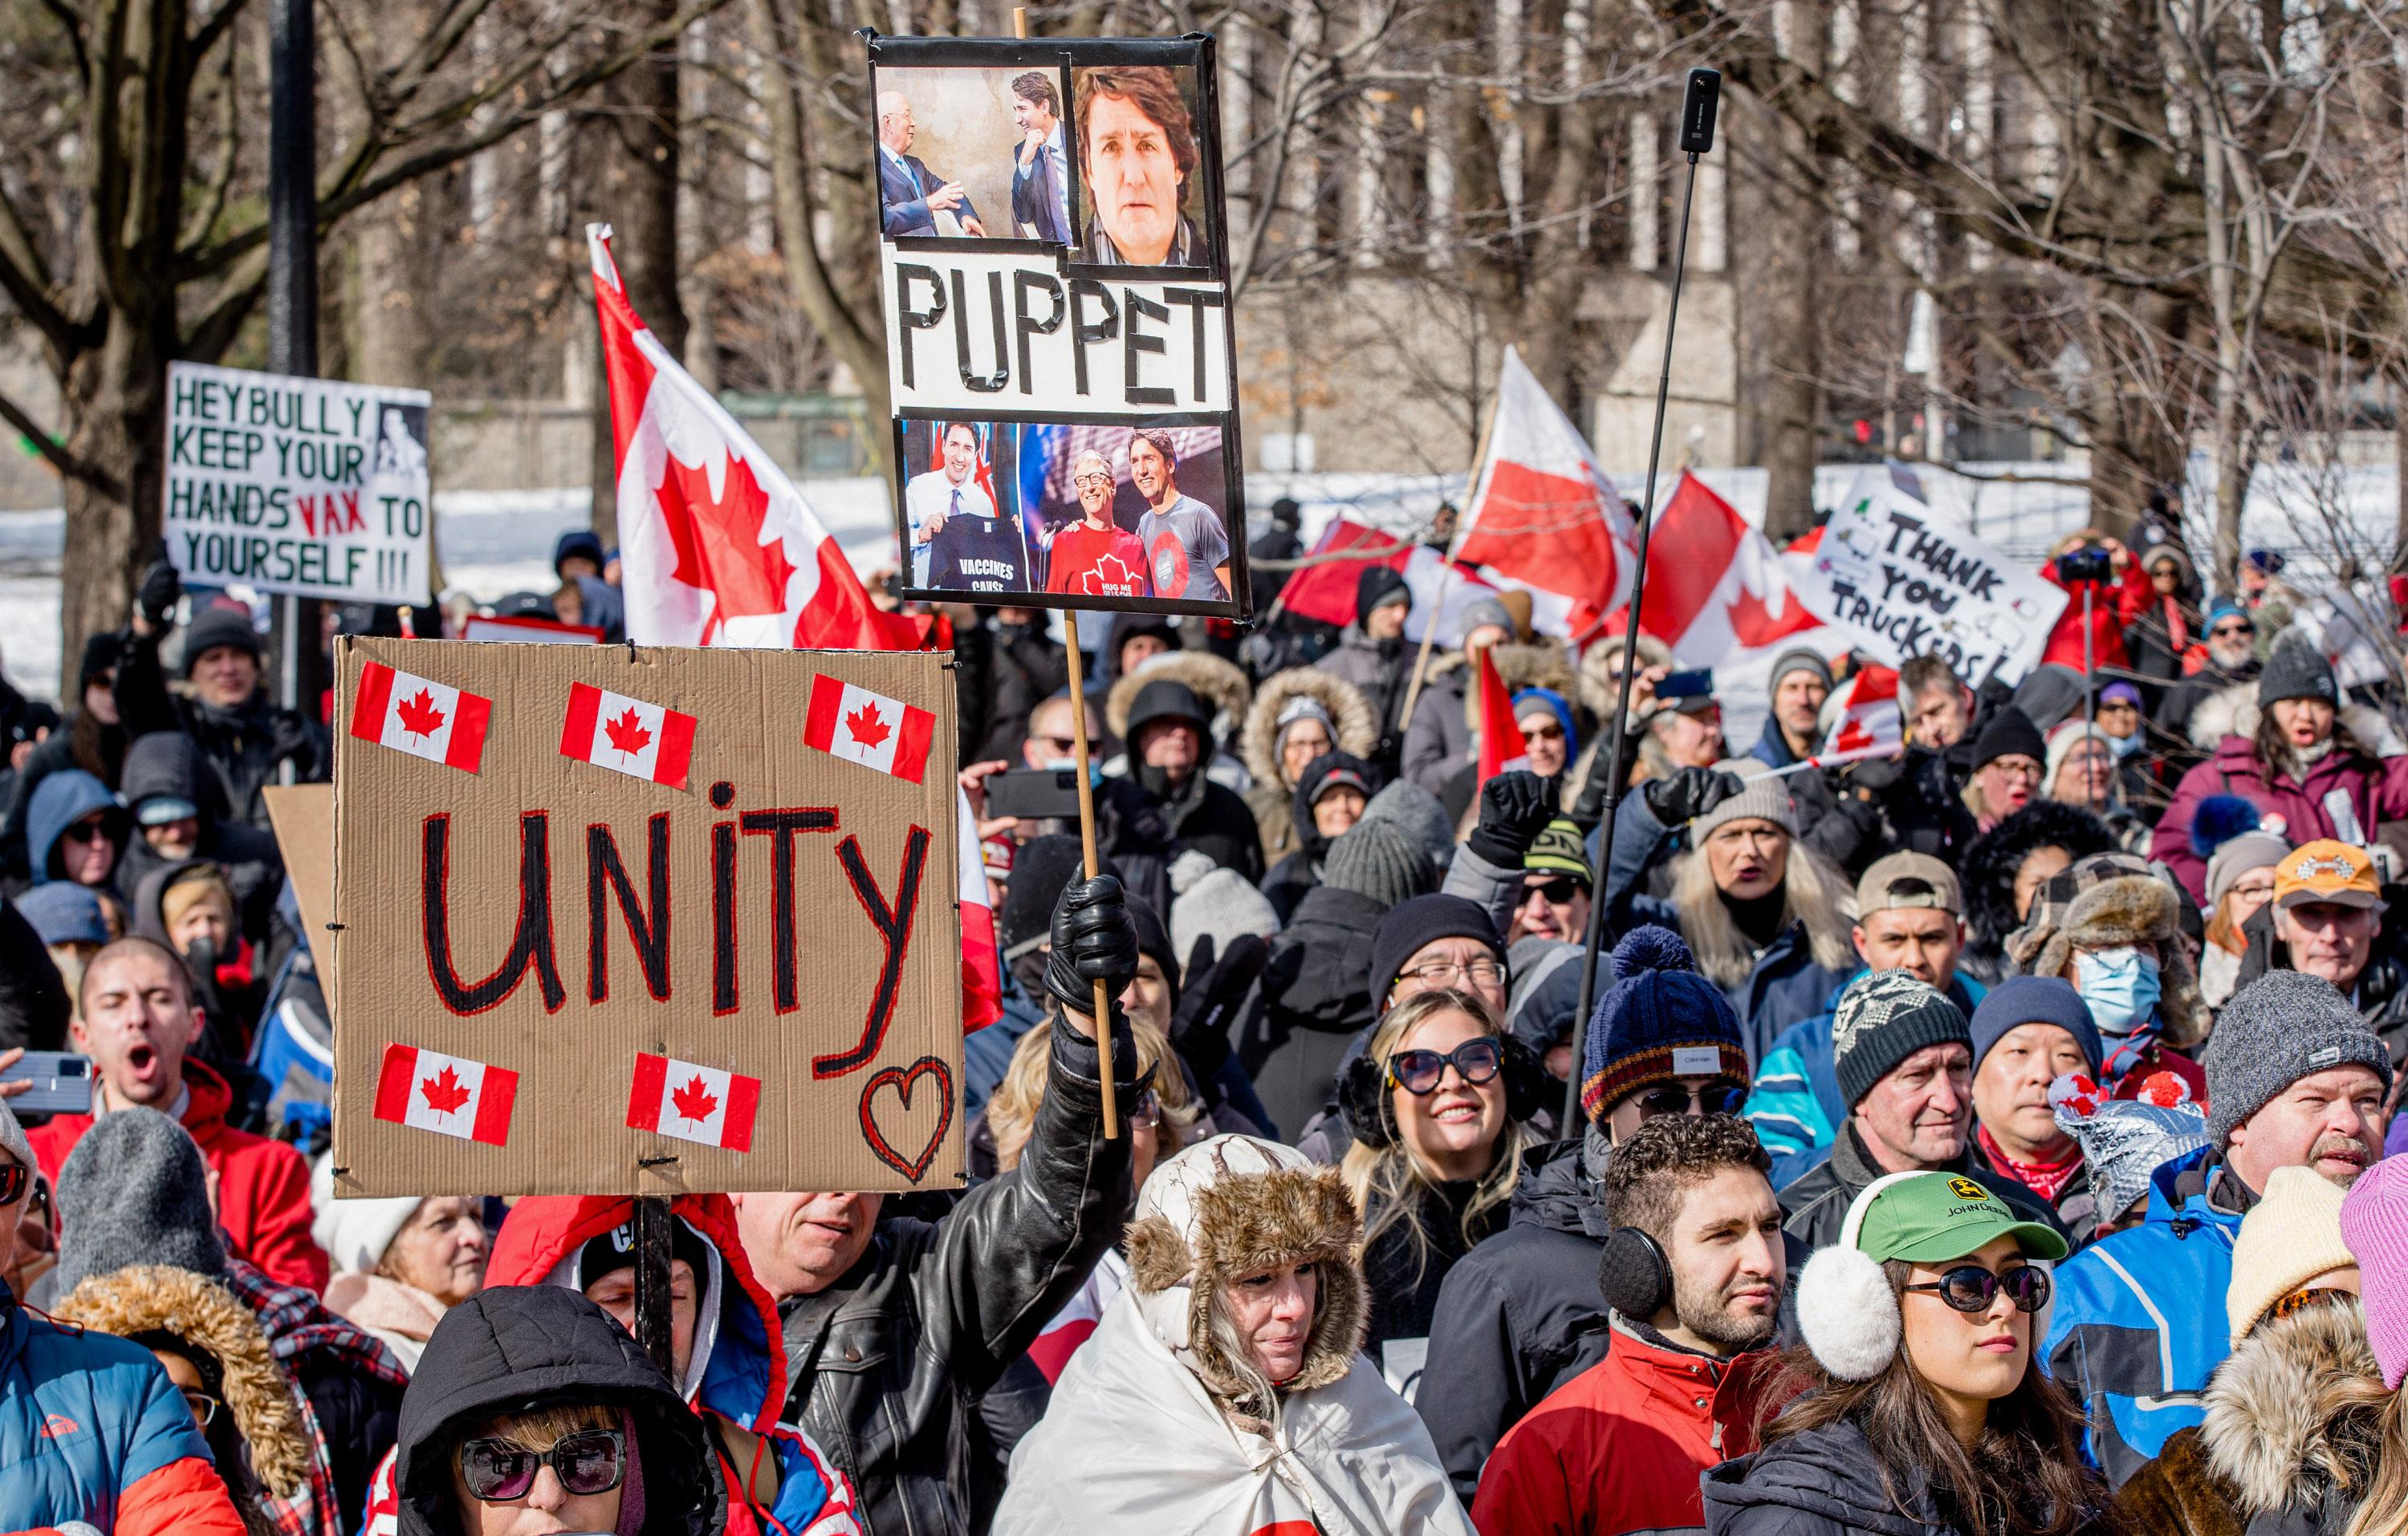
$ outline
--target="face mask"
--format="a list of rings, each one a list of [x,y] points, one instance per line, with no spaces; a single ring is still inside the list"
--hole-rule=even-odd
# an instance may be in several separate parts
[[[2153,1017],[2162,994],[2158,962],[2130,947],[2118,947],[2076,955],[2077,989],[2102,1035],[2128,1035]]]
[[[2120,739],[2110,737],[2105,738],[2114,755],[2119,759],[2129,757],[2143,746],[2143,732],[2136,731],[2132,736]]]
[[[1076,771],[1076,759],[1067,757],[1047,759],[1041,767],[1048,771]],[[1103,778],[1100,763],[1091,756],[1089,767],[1089,782],[1092,786],[1100,786]]]

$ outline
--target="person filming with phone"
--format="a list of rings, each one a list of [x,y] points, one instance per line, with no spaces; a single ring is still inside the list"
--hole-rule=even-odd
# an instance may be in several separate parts
[[[2084,528],[2060,539],[2041,569],[2042,577],[2069,593],[2069,601],[2049,634],[2042,663],[2062,666],[2080,673],[2086,668],[2129,670],[2131,663],[2124,642],[2124,630],[2150,608],[2157,594],[2144,570],[2124,544],[2096,528]],[[2086,609],[2090,640],[2085,643],[2086,586],[2091,597]]]

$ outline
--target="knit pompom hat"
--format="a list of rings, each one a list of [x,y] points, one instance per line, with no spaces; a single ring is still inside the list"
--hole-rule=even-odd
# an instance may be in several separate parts
[[[2376,1163],[2358,1179],[2343,1199],[2339,1220],[2343,1239],[2360,1267],[2362,1297],[2371,1343],[2389,1389],[2398,1392],[2408,1374],[2408,1157],[2391,1157]]]
[[[1611,957],[1613,984],[1596,1008],[1586,1033],[1582,1104],[1586,1119],[1598,1125],[1615,1103],[1640,1088],[1682,1077],[1721,1074],[1743,1084],[1751,1079],[1736,1014],[1722,989],[1698,972],[1692,953],[1676,932],[1646,924],[1632,930],[1616,946]]]
[[[2317,1275],[2359,1263],[2344,1242],[2341,1222],[2344,1191],[2304,1165],[2274,1169],[2258,1203],[2247,1213],[2234,1240],[2227,1306],[2231,1343],[2236,1347],[2274,1304]]]

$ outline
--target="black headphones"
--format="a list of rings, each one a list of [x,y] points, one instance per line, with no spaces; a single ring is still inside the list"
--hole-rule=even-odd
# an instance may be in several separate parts
[[[1391,1085],[1386,1062],[1366,1052],[1348,1063],[1338,1083],[1339,1108],[1350,1134],[1357,1141],[1378,1150],[1394,1143],[1396,1129],[1388,1090]],[[1526,1123],[1549,1103],[1548,1080],[1541,1058],[1529,1045],[1511,1034],[1499,1034],[1499,1079],[1504,1084],[1508,1120]]]
[[[1611,1233],[1600,1253],[1598,1285],[1607,1305],[1625,1317],[1640,1322],[1651,1319],[1673,1299],[1673,1279],[1668,1259],[1656,1239],[1639,1227],[1619,1227]]]

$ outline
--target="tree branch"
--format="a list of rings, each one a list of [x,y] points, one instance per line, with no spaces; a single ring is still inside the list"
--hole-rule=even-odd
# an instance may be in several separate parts
[[[0,419],[17,430],[62,476],[80,481],[108,495],[121,496],[124,494],[122,481],[57,443],[11,396],[0,392]]]

